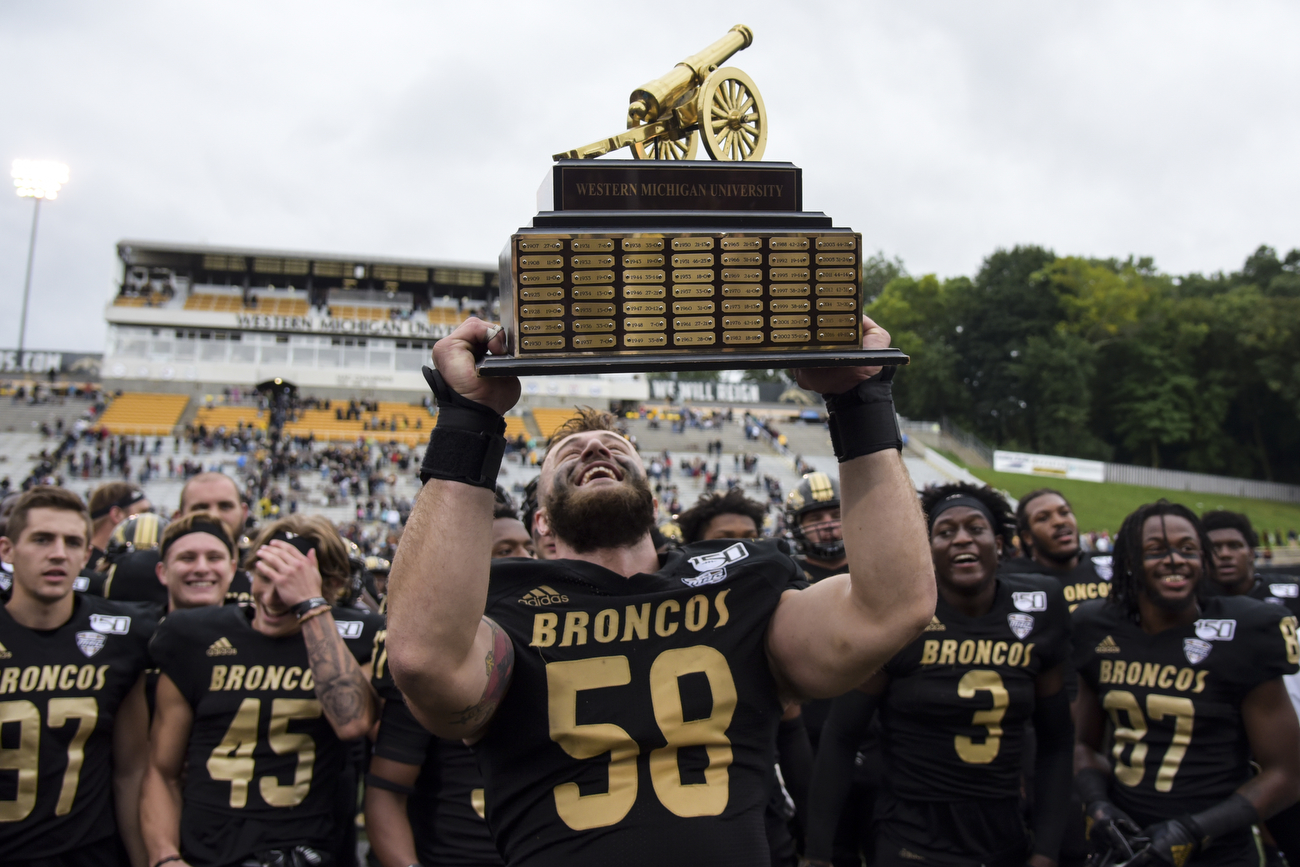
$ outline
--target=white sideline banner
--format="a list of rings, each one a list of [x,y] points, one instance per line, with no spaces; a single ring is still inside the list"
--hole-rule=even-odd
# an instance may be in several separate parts
[[[994,454],[994,471],[1103,483],[1105,479],[1104,462],[1065,457],[996,450]]]

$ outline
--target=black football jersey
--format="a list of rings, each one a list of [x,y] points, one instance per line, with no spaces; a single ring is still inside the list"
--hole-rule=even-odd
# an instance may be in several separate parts
[[[717,540],[694,544],[661,556],[658,572],[625,577],[585,561],[494,560],[486,613],[511,637],[515,651],[513,680],[483,739],[474,745],[487,786],[487,822],[510,865],[622,864],[631,867],[668,864],[751,865],[769,861],[763,811],[774,781],[775,737],[782,708],[766,654],[764,633],[782,592],[806,586],[784,542]]]
[[[913,801],[940,801],[1011,798],[1019,795],[1025,725],[1035,710],[1036,677],[1070,658],[1071,623],[1061,589],[1054,581],[1037,575],[997,576],[997,590],[989,613],[969,619],[939,597],[934,618],[921,635],[883,666],[890,679],[881,707],[883,750],[888,762],[887,782],[896,796]]]
[[[271,639],[251,627],[252,609],[229,605],[175,611],[162,623],[149,647],[157,667],[176,685],[195,713],[188,745],[180,845],[187,860],[196,866],[233,864],[257,851],[301,844],[329,850],[335,835],[337,780],[345,765],[346,745],[337,738],[317,699],[306,646],[301,634]],[[336,628],[354,657],[362,665],[370,660],[382,618],[365,612],[335,609]]]
[[[77,593],[72,619],[57,629],[40,632],[18,625],[0,605],[0,860],[44,859],[117,834],[113,802],[112,730],[117,710],[148,664],[148,642],[156,623],[136,608]]]
[[[1281,606],[1267,604],[1242,596],[1207,599],[1196,622],[1149,635],[1118,608],[1101,602],[1086,603],[1075,612],[1075,660],[1080,676],[1091,686],[1114,726],[1110,798],[1141,825],[1196,812],[1221,802],[1251,776],[1248,744],[1240,713],[1242,698],[1259,683],[1296,671],[1300,656],[1295,619]],[[1197,862],[1214,862],[1214,850],[1247,845],[1249,832],[1243,831],[1221,837]]]
[[[1286,609],[1290,614],[1300,616],[1300,577],[1288,574],[1276,573],[1258,573],[1256,582],[1246,595],[1266,603],[1278,605]]]
[[[225,595],[225,605],[233,604],[247,606],[254,604],[251,592],[251,579],[247,571],[243,569],[237,569]]]
[[[492,867],[503,864],[485,821],[485,785],[472,750],[461,741],[438,738],[422,727],[410,712],[387,667],[382,631],[376,647],[373,686],[386,703],[373,754],[404,764],[420,766],[421,770],[407,802],[407,811],[420,864],[451,867]]]
[[[1078,564],[1071,570],[1060,570],[1045,566],[1032,558],[1020,557],[1003,561],[999,567],[999,574],[1037,574],[1052,577],[1060,583],[1071,613],[1083,602],[1095,599],[1103,599],[1109,596],[1113,571],[1113,557],[1109,554],[1089,554],[1085,552],[1081,556]]]

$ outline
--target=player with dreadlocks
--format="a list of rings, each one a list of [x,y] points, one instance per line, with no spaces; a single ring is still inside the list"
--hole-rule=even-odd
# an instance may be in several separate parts
[[[876,715],[887,771],[873,781],[874,811],[855,816],[861,830],[871,829],[865,854],[875,867],[987,865],[991,867],[1053,867],[1067,818],[1073,739],[1063,676],[1070,654],[1070,617],[1059,584],[1041,575],[1001,575],[996,568],[1014,527],[1008,503],[993,489],[960,483],[928,489],[921,500],[930,525],[930,547],[938,588],[937,610],[928,628],[856,690],[836,699],[824,730],[814,772],[807,854],[812,865],[859,863],[854,852],[847,860],[832,848],[836,820],[847,797],[858,751]],[[1027,836],[1021,809],[1021,776],[1027,751],[1035,757],[1032,840]],[[1038,737],[1026,738],[1026,723],[1032,719]]]
[[[1135,838],[1144,838],[1132,865],[1243,865],[1258,863],[1250,827],[1294,802],[1300,782],[1300,729],[1281,677],[1296,671],[1300,656],[1295,620],[1285,609],[1241,596],[1210,596],[1210,583],[1216,575],[1211,542],[1196,515],[1185,507],[1162,500],[1141,507],[1125,519],[1117,538],[1113,587],[1109,598],[1082,603],[1074,613],[1076,666],[1080,680],[1076,708],[1075,786],[1086,806],[1093,845],[1126,860]],[[1107,713],[1115,729],[1110,760],[1100,752]],[[1252,778],[1250,758],[1261,767]]]

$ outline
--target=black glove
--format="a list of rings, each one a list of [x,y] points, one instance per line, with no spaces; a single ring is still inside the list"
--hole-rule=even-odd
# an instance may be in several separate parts
[[[1141,830],[1133,820],[1119,808],[1109,801],[1099,800],[1088,804],[1085,810],[1087,834],[1088,840],[1098,848],[1107,847],[1115,848],[1116,843],[1126,844],[1131,839],[1141,836]]]
[[[1130,862],[1130,867],[1141,867],[1141,865],[1156,865],[1156,867],[1183,867],[1190,858],[1200,850],[1199,836],[1188,824],[1188,819],[1171,819],[1148,826],[1142,833],[1150,839],[1150,843]]]

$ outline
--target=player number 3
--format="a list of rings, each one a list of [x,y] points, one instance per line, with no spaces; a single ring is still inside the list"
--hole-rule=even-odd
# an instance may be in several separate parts
[[[725,810],[729,797],[729,767],[734,756],[726,733],[738,702],[735,684],[725,657],[713,647],[695,646],[664,651],[652,663],[649,676],[654,716],[667,745],[650,752],[649,767],[653,788],[662,805],[678,817],[716,816]],[[574,831],[615,825],[631,811],[637,797],[639,744],[621,727],[611,723],[577,724],[577,702],[581,691],[623,686],[631,682],[630,665],[626,656],[610,656],[548,663],[547,668],[549,729],[551,738],[572,758],[583,760],[610,753],[608,792],[582,796],[577,783],[562,783],[553,789],[558,816]],[[712,712],[707,718],[685,720],[677,678],[694,672],[706,675],[712,696]],[[683,784],[678,765],[678,750],[685,746],[704,746],[709,760],[702,784]]]

